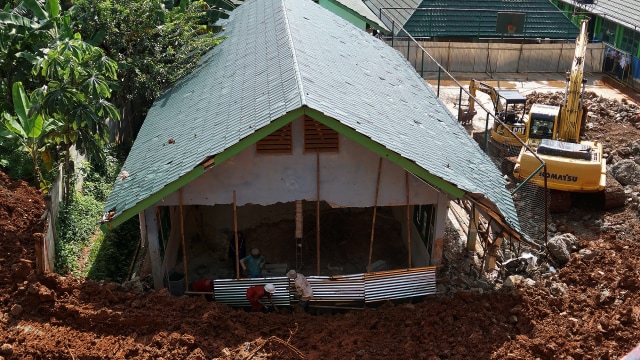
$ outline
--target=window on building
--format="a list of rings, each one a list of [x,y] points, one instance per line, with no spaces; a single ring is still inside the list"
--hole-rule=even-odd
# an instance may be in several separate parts
[[[275,131],[256,143],[256,154],[292,154],[292,124],[290,123]]]
[[[304,153],[327,152],[339,152],[339,133],[336,131],[320,123],[309,117],[305,116],[304,121]]]
[[[640,34],[631,29],[625,28],[624,29],[622,40],[620,47],[621,50],[626,51],[632,54],[636,54],[638,50],[638,46],[640,45]]]
[[[615,45],[615,37],[616,33],[617,25],[616,23],[606,19],[604,19],[601,26],[600,31],[599,38],[603,41]]]
[[[430,256],[432,256],[435,227],[435,216],[436,212],[434,204],[428,205],[415,205],[414,210],[413,221],[424,244]]]

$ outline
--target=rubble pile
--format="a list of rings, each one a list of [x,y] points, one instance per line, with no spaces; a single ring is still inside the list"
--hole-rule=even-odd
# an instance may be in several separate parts
[[[587,90],[584,94],[584,102],[587,112],[583,138],[587,140],[599,140],[603,145],[603,152],[609,166],[608,172],[622,185],[627,196],[627,204],[637,211],[640,211],[640,139],[632,132],[640,130],[640,107],[636,104],[625,99],[619,100],[607,98]],[[535,91],[527,96],[527,108],[536,103],[561,106],[564,98],[564,92],[548,92],[544,93]]]
[[[640,127],[640,120],[638,117],[640,114],[640,107],[634,103],[630,102],[625,99],[621,101],[614,99],[607,98],[587,90],[584,94],[584,104],[588,110],[587,127],[591,129],[609,122],[628,123],[636,127]],[[564,93],[559,91],[557,92],[548,92],[544,93],[535,91],[527,95],[527,109],[534,103],[561,106],[564,99]]]

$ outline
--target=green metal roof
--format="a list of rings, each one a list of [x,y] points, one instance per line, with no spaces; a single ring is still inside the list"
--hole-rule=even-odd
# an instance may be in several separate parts
[[[361,18],[378,30],[382,30],[388,32],[389,30],[379,18],[360,0],[327,0],[343,8],[347,9],[353,13],[357,16]]]
[[[407,10],[387,10],[392,14],[398,14],[398,18],[404,21],[403,26],[406,31],[414,37],[425,37],[506,38],[513,37],[561,39],[574,40],[578,34],[578,28],[548,0],[423,0],[410,16],[406,15]],[[525,14],[524,26],[522,33],[510,34],[497,33],[496,28],[498,12],[513,12]],[[397,1],[389,0],[368,0],[378,9],[396,6]],[[394,34],[402,33],[397,25],[387,23],[387,27],[394,29]]]
[[[202,174],[203,164],[214,157],[217,165],[285,124],[306,113],[379,154],[399,164],[427,182],[455,197],[469,196],[488,199],[489,207],[506,220],[512,229],[519,230],[514,204],[501,174],[406,59],[396,50],[311,1],[289,0],[250,0],[232,12],[225,34],[228,38],[208,53],[200,67],[158,98],[150,110],[122,170],[129,174],[126,178],[117,180],[105,207],[116,211],[111,227],[134,215]]]

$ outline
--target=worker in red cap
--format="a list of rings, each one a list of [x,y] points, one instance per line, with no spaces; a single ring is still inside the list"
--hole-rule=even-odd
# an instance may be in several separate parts
[[[214,288],[213,284],[213,280],[209,279],[203,279],[195,281],[191,284],[191,290],[195,292],[206,293],[205,298],[210,301],[213,300],[213,292]]]
[[[276,290],[275,286],[272,284],[267,284],[263,286],[261,285],[257,286],[249,287],[246,292],[246,296],[251,305],[252,311],[267,311],[266,307],[262,304],[260,300],[266,297],[272,305],[273,310],[277,312],[278,310],[272,298],[272,294],[274,294]]]

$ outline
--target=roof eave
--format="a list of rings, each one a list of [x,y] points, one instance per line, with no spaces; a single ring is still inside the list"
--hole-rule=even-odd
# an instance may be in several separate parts
[[[390,150],[381,144],[358,132],[354,129],[345,125],[339,121],[328,116],[320,111],[310,108],[305,108],[305,113],[317,121],[335,130],[345,136],[383,157],[387,159],[409,171],[431,185],[445,192],[455,198],[460,198],[466,193],[453,184],[437,176],[432,174],[417,164],[413,160],[408,159],[397,153]]]
[[[252,134],[244,138],[237,143],[227,148],[220,153],[209,156],[204,159],[191,170],[174,181],[166,185],[160,190],[118,214],[109,221],[101,225],[101,230],[106,231],[114,228],[181,188],[205,173],[205,171],[214,166],[218,165],[231,158],[281,127],[291,122],[305,113],[301,107],[287,113],[269,124],[257,130]]]

